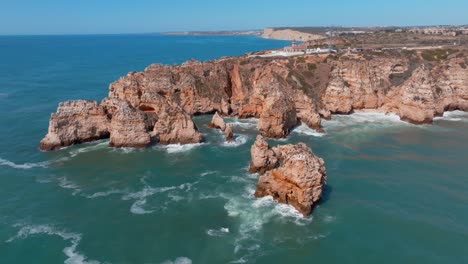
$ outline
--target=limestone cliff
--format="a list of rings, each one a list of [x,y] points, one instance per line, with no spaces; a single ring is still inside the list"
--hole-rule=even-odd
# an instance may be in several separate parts
[[[289,58],[227,57],[207,62],[189,61],[181,65],[172,66],[157,64],[150,65],[143,72],[131,72],[112,83],[109,88],[109,94],[101,103],[86,101],[71,101],[62,103],[50,119],[49,132],[41,142],[41,149],[48,150],[101,138],[111,137],[111,146],[146,146],[152,142],[163,144],[200,142],[202,138],[191,118],[193,115],[217,113],[241,118],[254,117],[259,118],[258,130],[263,136],[275,138],[286,137],[296,125],[302,122],[311,128],[320,130],[321,118],[330,118],[331,114],[347,114],[359,109],[372,109],[399,114],[402,120],[418,124],[432,122],[433,118],[448,110],[468,110],[468,82],[467,55],[462,51],[438,61],[427,61],[416,52],[409,54],[403,53],[341,54],[307,55]],[[125,124],[132,125],[133,129],[127,129]]]

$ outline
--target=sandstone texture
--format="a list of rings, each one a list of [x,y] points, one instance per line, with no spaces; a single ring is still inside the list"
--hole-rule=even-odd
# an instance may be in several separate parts
[[[231,124],[226,124],[222,117],[216,112],[213,116],[213,117],[209,125],[209,127],[219,129],[222,131],[225,136],[226,143],[227,142],[232,142],[234,139],[233,129],[233,125]]]
[[[250,169],[251,172],[259,172],[260,174],[255,195],[257,197],[271,196],[277,201],[281,203],[290,204],[305,216],[310,215],[314,206],[321,199],[326,180],[326,171],[323,160],[315,155],[304,143],[291,144],[270,148],[265,140],[260,135],[256,141],[251,150],[252,159]]]
[[[50,150],[78,143],[110,137],[112,146],[145,146],[152,144],[192,143],[201,141],[202,137],[192,119],[194,115],[217,113],[212,124],[224,132],[227,128],[220,116],[254,117],[259,119],[258,128],[261,135],[272,138],[287,137],[294,127],[301,123],[321,132],[321,118],[330,119],[333,114],[348,114],[358,110],[373,110],[396,113],[405,121],[417,124],[431,123],[434,117],[442,115],[444,111],[455,110],[468,111],[468,55],[460,51],[442,60],[426,61],[419,52],[395,53],[386,52],[367,54],[336,54],[308,55],[293,57],[262,58],[249,56],[225,57],[213,61],[201,62],[193,60],[174,66],[155,64],[148,66],[143,72],[131,72],[110,84],[108,96],[100,103],[82,100],[60,103],[56,113],[52,114],[47,135],[40,143],[41,149]],[[134,128],[125,128],[128,124]]]
[[[43,150],[54,150],[62,147],[109,137],[109,131],[110,121],[104,110],[96,101],[86,100],[77,100],[75,101],[67,101],[60,103],[56,112],[52,114],[49,123],[49,127],[47,135],[40,141],[40,148]]]
[[[227,124],[226,129],[224,131],[225,138],[227,142],[231,142],[234,141],[233,126],[233,124]]]
[[[226,125],[224,121],[220,115],[219,115],[217,111],[213,116],[212,120],[209,126],[213,128],[215,128],[219,129],[223,131],[226,129]]]

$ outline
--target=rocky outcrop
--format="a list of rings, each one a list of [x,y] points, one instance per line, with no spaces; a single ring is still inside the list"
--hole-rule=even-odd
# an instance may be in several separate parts
[[[41,141],[41,149],[48,150],[110,136],[112,146],[147,146],[147,133],[151,142],[163,144],[200,142],[201,136],[191,118],[193,115],[217,113],[213,122],[222,122],[221,115],[231,115],[240,118],[259,117],[258,130],[262,136],[274,138],[286,137],[299,122],[321,132],[321,118],[330,119],[332,114],[349,114],[356,110],[371,109],[398,114],[402,120],[418,124],[432,122],[433,118],[448,110],[468,110],[468,63],[466,52],[461,51],[442,61],[425,61],[419,53],[391,53],[314,55],[286,58],[226,57],[207,62],[189,61],[181,65],[172,66],[157,64],[150,65],[143,72],[131,72],[110,85],[108,97],[100,103],[78,103],[74,105],[66,102],[51,117],[48,135]],[[119,106],[124,101],[127,105],[125,113],[119,112]],[[136,125],[135,130],[122,128],[126,123]],[[225,124],[213,124],[224,131]],[[132,132],[137,133],[131,143]]]
[[[220,115],[219,115],[217,111],[213,116],[213,117],[209,125],[209,127],[219,129],[223,131],[226,129],[226,125],[224,121]]]
[[[260,115],[259,122],[257,127],[259,131],[263,136],[271,138],[282,138],[287,136],[297,123],[296,109],[295,109],[293,100],[287,96],[282,94],[274,94],[268,97],[267,97],[263,104],[262,111]]]
[[[233,125],[231,124],[226,125],[226,124],[222,117],[216,112],[213,116],[213,117],[209,125],[209,127],[221,130],[225,136],[226,143],[227,142],[232,142],[233,140],[234,135],[233,134]]]
[[[226,142],[230,142],[234,141],[233,126],[233,124],[229,123],[231,124],[227,124],[226,129],[224,131],[225,138]]]
[[[67,101],[60,103],[56,112],[52,114],[49,123],[49,127],[47,135],[40,141],[40,149],[45,150],[54,150],[66,146],[77,144],[109,137],[109,129],[110,121],[103,108],[96,101],[86,100],[78,100],[74,101]]]
[[[202,141],[202,136],[193,122],[190,116],[181,112],[174,113],[163,113],[159,116],[159,120],[155,125],[152,134],[156,139],[156,142],[163,144],[183,144],[198,143]]]
[[[460,55],[442,62],[425,62],[414,56],[409,58],[397,55],[393,57],[380,57],[376,56],[366,60],[360,59],[343,57],[333,63],[333,70],[330,75],[330,81],[322,97],[324,108],[332,113],[347,114],[355,110],[368,109],[374,109],[398,114],[402,120],[416,124],[432,123],[434,117],[442,115],[445,110],[461,110],[466,111],[468,103],[468,71],[464,56]]]
[[[274,152],[270,148],[268,144],[262,136],[258,135],[255,142],[251,148],[251,160],[249,168],[249,172],[254,173],[264,173],[276,167],[278,160]]]
[[[323,159],[316,156],[304,143],[292,144],[281,146],[276,146],[272,150],[260,135],[251,149],[252,160],[250,167],[250,172],[259,172],[260,174],[255,195],[257,197],[271,196],[277,201],[281,203],[290,204],[305,216],[307,216],[311,213],[314,206],[320,199],[326,182],[326,172]]]

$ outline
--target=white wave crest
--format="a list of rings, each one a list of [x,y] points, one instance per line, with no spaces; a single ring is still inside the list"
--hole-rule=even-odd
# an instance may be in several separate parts
[[[241,119],[235,118],[232,123],[235,126],[245,129],[249,129],[256,128],[258,124],[259,120],[258,118],[253,118]]]
[[[219,229],[210,229],[206,231],[207,235],[214,237],[220,237],[225,235],[229,233],[229,228],[221,228]]]
[[[454,121],[468,121],[468,114],[467,112],[459,111],[458,110],[456,111],[444,112],[443,116],[441,117],[435,117],[434,120]]]
[[[49,164],[49,162],[45,161],[47,162],[30,163],[18,164],[8,160],[1,158],[0,159],[0,165],[6,166],[17,169],[23,169],[42,168],[47,168],[47,167]]]
[[[376,112],[368,111],[364,111],[362,112],[358,112],[348,115],[333,115],[331,120],[323,120],[322,124],[326,130],[331,129],[351,126],[354,125],[372,125],[385,126],[398,124],[402,124],[411,125],[408,123],[400,120],[400,118],[397,114],[393,113]]]
[[[222,143],[222,146],[227,147],[237,147],[242,145],[246,143],[248,139],[249,138],[245,135],[234,135],[234,141],[228,142],[226,141]]]
[[[301,124],[301,125],[297,127],[292,131],[299,134],[309,135],[311,136],[322,137],[326,134],[325,133],[321,133],[316,131],[316,130],[310,128],[306,125],[305,124]]]
[[[203,145],[205,143],[194,143],[192,144],[173,144],[161,146],[158,146],[158,147],[166,150],[166,152],[170,154],[187,152],[190,151],[195,148]]]
[[[63,253],[68,257],[64,263],[67,264],[98,264],[101,262],[94,260],[87,260],[86,256],[77,252],[76,250],[81,240],[81,234],[72,233],[57,229],[51,226],[47,225],[25,225],[18,231],[17,235],[7,240],[6,242],[10,243],[18,239],[25,239],[31,236],[38,235],[44,235],[58,236],[67,241],[71,242],[70,246],[63,249]]]
[[[79,154],[86,153],[101,149],[108,147],[109,142],[107,141],[109,140],[101,140],[96,142],[90,143],[86,143],[82,145],[80,145],[78,149],[71,150],[69,153],[71,157],[75,157],[79,155]]]
[[[161,263],[162,264],[192,264],[192,260],[186,257],[177,257],[174,261],[170,260],[167,260]]]

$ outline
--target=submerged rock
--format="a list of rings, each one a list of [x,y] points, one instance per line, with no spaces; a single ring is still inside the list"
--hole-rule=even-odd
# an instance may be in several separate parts
[[[98,105],[97,101],[87,100],[77,100],[73,101],[66,101],[59,104],[56,112],[52,114],[49,123],[49,127],[47,135],[40,141],[40,150],[52,150],[71,145],[92,141],[109,137],[109,129],[110,121],[105,112],[102,106]]]
[[[255,194],[256,197],[272,196],[277,201],[281,203],[290,204],[305,216],[310,215],[314,206],[321,198],[326,181],[326,172],[323,159],[318,157],[303,143],[283,145],[274,147],[271,150],[268,145],[260,135],[251,149],[252,157],[250,172],[258,172],[261,174],[259,178]]]

